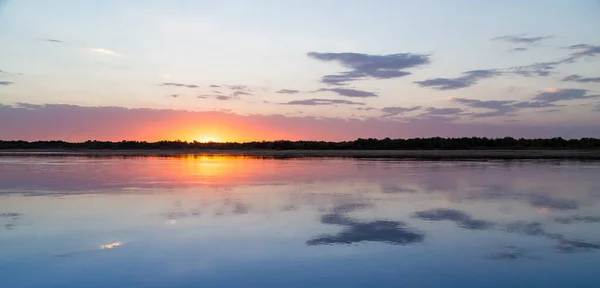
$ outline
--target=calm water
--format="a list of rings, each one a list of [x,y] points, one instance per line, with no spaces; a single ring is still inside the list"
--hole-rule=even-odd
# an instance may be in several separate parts
[[[0,287],[600,287],[600,162],[440,162],[340,159],[301,159],[283,160],[203,156],[175,158],[0,157]]]

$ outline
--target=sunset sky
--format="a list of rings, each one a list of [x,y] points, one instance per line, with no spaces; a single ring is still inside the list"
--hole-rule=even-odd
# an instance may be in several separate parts
[[[0,0],[0,139],[7,140],[155,140],[241,141],[286,139],[295,140],[350,140],[370,137],[383,138],[488,136],[493,137],[600,137],[600,0],[482,1],[478,0],[372,1],[303,1],[127,0]]]

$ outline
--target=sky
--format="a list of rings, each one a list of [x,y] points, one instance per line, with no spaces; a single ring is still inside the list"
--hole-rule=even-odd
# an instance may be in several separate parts
[[[600,137],[600,0],[491,1],[465,0],[365,1],[185,0],[162,1],[144,0],[119,1],[115,0],[0,0],[0,140],[128,140],[245,141],[286,139],[293,140],[353,140],[357,138],[464,137]]]

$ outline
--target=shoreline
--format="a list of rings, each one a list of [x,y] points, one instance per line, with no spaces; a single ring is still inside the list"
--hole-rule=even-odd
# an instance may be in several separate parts
[[[146,156],[169,157],[196,156],[221,156],[244,157],[273,158],[318,158],[322,157],[345,158],[379,158],[423,160],[464,159],[496,159],[500,160],[521,159],[525,160],[529,159],[584,160],[600,160],[600,150],[23,150],[0,150],[0,157],[31,156],[49,157],[56,156],[66,157],[70,156],[91,157],[142,157]]]

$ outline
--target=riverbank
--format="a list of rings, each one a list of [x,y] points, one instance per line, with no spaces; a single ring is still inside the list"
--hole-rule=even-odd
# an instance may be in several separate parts
[[[429,160],[454,159],[562,159],[585,160],[600,160],[600,150],[0,150],[0,156],[85,156],[89,157],[132,156],[170,156],[174,157],[187,156],[236,156],[282,158],[323,157],[370,158],[420,159]]]

